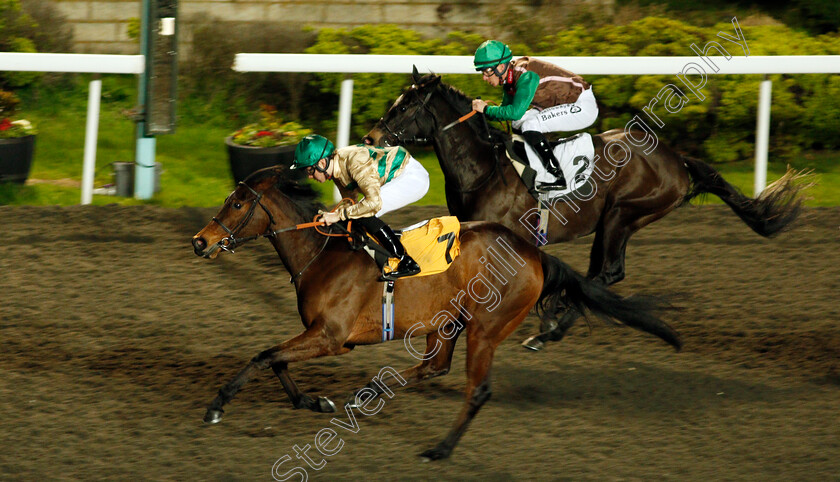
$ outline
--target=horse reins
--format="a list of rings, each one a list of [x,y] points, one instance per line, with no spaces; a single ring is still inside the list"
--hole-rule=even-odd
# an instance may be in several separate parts
[[[470,112],[460,117],[456,120],[449,124],[445,126],[441,129],[441,132],[445,131],[467,120],[477,113],[479,112],[475,110],[471,110]]]
[[[477,191],[484,187],[498,173],[506,186],[507,182],[501,172],[498,153],[499,143],[493,141],[487,121],[486,116],[482,116],[483,125],[488,142],[493,143],[494,155],[494,168],[488,175],[468,189],[462,189],[459,185],[458,190],[461,194],[469,194]],[[459,124],[468,120],[478,113],[475,109],[471,111],[440,129],[441,133]],[[423,103],[423,107],[428,111],[435,123],[435,125],[439,125],[436,115],[425,105],[434,90],[429,92]],[[443,95],[444,100],[456,111],[459,109],[454,105],[446,95]]]
[[[261,199],[264,193],[258,193],[243,181],[238,184],[244,186],[256,197],[247,214],[232,230],[214,216],[212,220],[218,224],[227,232],[229,236],[219,241],[219,250],[233,252],[237,246],[249,241],[263,237],[271,238],[281,233],[311,228],[315,228],[317,232],[325,237],[323,245],[308,263],[296,274],[290,277],[291,284],[306,271],[325,249],[330,237],[344,237],[351,238],[350,230],[352,225],[352,221],[348,221],[347,229],[337,224],[333,225],[344,231],[343,235],[320,231],[319,227],[325,225],[323,221],[314,221],[276,230],[270,228],[276,223],[273,216],[267,208],[262,204]],[[265,211],[269,218],[270,223],[265,233],[246,237],[236,238],[234,234],[244,227],[252,218],[257,205]],[[341,202],[347,201],[354,204],[353,199],[345,198]],[[338,208],[340,202],[331,212]]]
[[[379,121],[379,123],[389,136],[395,140],[398,144],[413,143],[422,145],[431,142],[428,138],[423,137],[401,138],[406,129],[404,127],[397,132],[392,129],[382,117]],[[493,170],[487,176],[472,187],[468,189],[461,189],[459,185],[458,191],[462,194],[468,194],[477,191],[482,188],[498,173],[501,175],[499,161],[499,156],[497,152],[493,155],[496,161]],[[436,128],[439,124],[437,117],[427,104],[434,92],[434,88],[426,96],[418,109],[422,108],[428,112],[431,116]],[[478,111],[472,110],[439,130],[442,132],[448,130],[456,125],[466,121],[475,115]],[[488,140],[494,145],[494,151],[498,151],[499,144],[492,141],[486,117],[482,117],[484,126]],[[444,99],[456,110],[458,109],[444,95]],[[415,124],[418,122],[416,116],[413,117]],[[502,175],[503,182],[507,185],[507,182]]]

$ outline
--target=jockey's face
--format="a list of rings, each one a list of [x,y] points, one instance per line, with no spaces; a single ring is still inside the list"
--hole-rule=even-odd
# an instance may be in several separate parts
[[[499,77],[496,72],[503,74],[507,72],[507,64],[499,65],[495,67],[487,68],[482,71],[482,76],[483,80],[492,86],[497,87],[502,84],[502,78]]]
[[[328,179],[326,174],[322,171],[318,170],[313,166],[306,167],[306,171],[308,178],[313,179],[320,183],[324,182]],[[325,159],[320,159],[317,164],[321,169],[324,169],[326,165]]]

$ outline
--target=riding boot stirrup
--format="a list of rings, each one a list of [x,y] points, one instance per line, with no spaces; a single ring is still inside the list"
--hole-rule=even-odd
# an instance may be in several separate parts
[[[541,186],[550,186],[559,189],[565,189],[567,185],[564,175],[558,161],[554,155],[553,151],[550,144],[544,135],[538,131],[526,131],[521,134],[533,148],[540,158],[547,172],[556,178],[555,182],[547,183],[541,183]]]
[[[421,270],[420,266],[406,253],[404,247],[398,237],[388,225],[383,224],[377,231],[375,235],[385,249],[391,253],[392,257],[399,259],[399,263],[396,269],[382,277],[387,280],[393,280],[401,277],[410,276],[419,273]]]

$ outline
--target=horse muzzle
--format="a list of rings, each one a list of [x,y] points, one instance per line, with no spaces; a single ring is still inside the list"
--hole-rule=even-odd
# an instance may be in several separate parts
[[[219,251],[225,244],[227,237],[214,244],[208,247],[207,241],[203,237],[197,236],[192,239],[192,243],[195,255],[205,258],[214,259],[219,253]]]
[[[362,142],[366,145],[382,147],[393,146],[398,145],[398,139],[388,133],[381,130],[377,127],[374,127],[367,135],[363,137]]]

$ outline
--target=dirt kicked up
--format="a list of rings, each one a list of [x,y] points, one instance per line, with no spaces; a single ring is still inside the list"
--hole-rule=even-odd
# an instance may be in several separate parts
[[[229,405],[222,423],[207,427],[200,421],[215,392],[257,353],[301,332],[294,292],[278,258],[266,241],[255,242],[211,261],[195,257],[188,241],[217,210],[106,206],[102,207],[0,207],[3,235],[0,262],[0,480],[270,480],[277,460],[290,455],[279,475],[299,467],[288,479],[358,480],[687,479],[826,480],[840,472],[840,208],[807,209],[795,230],[768,241],[758,237],[724,207],[682,208],[636,234],[628,244],[627,279],[616,286],[617,292],[671,295],[680,310],[662,316],[682,333],[685,348],[678,354],[662,342],[629,329],[579,323],[567,338],[538,353],[524,351],[518,343],[538,328],[532,316],[498,349],[492,374],[493,393],[448,461],[423,464],[416,455],[441,440],[461,406],[464,385],[463,340],[458,344],[451,374],[403,390],[391,383],[394,394],[375,415],[356,414],[354,432],[335,427],[333,416],[349,424],[341,406],[335,415],[293,410],[271,369],[259,374]],[[355,349],[351,354],[290,365],[290,372],[304,391],[343,403],[351,391],[368,383],[385,366],[404,369],[416,362],[399,342]],[[310,448],[311,464],[296,455],[295,446],[312,445],[318,433],[329,426],[341,436],[341,450],[328,457]],[[587,270],[590,238],[546,249],[581,271]],[[388,219],[398,226],[446,212],[442,207],[404,209]]]

